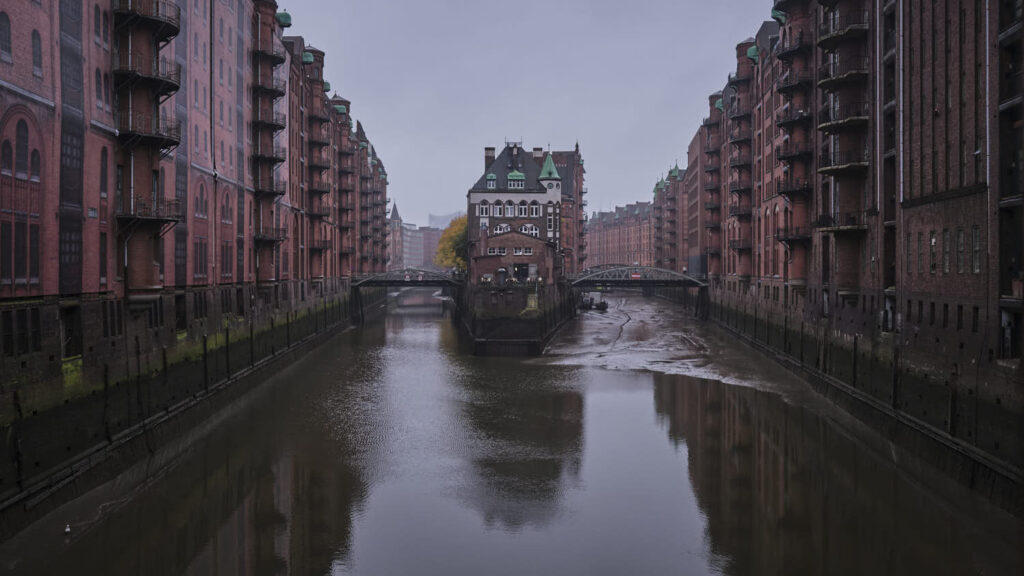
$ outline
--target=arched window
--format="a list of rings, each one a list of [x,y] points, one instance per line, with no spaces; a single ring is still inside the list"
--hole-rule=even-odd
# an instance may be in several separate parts
[[[16,177],[24,179],[28,177],[28,132],[27,123],[23,120],[19,120],[16,126],[15,149],[15,173]]]
[[[96,68],[94,74],[95,94],[97,108],[98,107],[102,108],[103,100],[102,76],[99,69],[100,68]]]
[[[98,42],[101,38],[101,12],[98,4],[94,6],[94,12],[93,16],[94,22],[94,37]]]
[[[42,77],[42,47],[41,36],[37,30],[33,30],[31,35],[32,51],[32,56],[33,74],[38,77]]]
[[[109,74],[104,74],[103,79],[103,85],[104,99],[109,108],[111,97],[111,93],[110,78]]]
[[[109,45],[109,12],[104,10],[103,15],[103,41],[104,45]]]
[[[194,215],[201,217],[203,214],[203,207],[205,196],[205,184],[200,184],[197,196],[196,197]]]
[[[0,174],[9,176],[12,174],[13,156],[12,146],[9,140],[4,140],[0,148]]]
[[[99,182],[100,197],[103,198],[107,197],[108,191],[108,151],[106,147],[101,148],[100,161],[100,184]]]
[[[520,232],[536,237],[538,237],[540,232],[538,227],[534,225],[530,224],[523,224],[519,229]]]
[[[30,179],[35,182],[40,182],[41,164],[40,154],[38,149],[33,149],[31,154],[30,165]]]
[[[11,38],[10,20],[6,12],[0,12],[0,60],[12,63]]]

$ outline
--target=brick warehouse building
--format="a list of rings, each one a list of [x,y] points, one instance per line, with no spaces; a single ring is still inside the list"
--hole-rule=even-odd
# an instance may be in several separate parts
[[[589,255],[588,264],[592,267],[620,264],[648,266],[655,265],[654,234],[654,210],[651,202],[639,202],[616,208],[612,211],[594,213],[588,224]]]
[[[736,65],[722,88],[709,96],[708,113],[690,143],[683,183],[687,199],[688,258],[672,265],[667,235],[655,232],[648,258],[660,265],[709,279],[714,318],[854,388],[880,411],[888,410],[961,447],[993,457],[1019,475],[1024,459],[1019,423],[1024,416],[1021,357],[1024,338],[1022,191],[1024,187],[1022,0],[954,2],[831,0],[774,0],[771,20],[736,47]],[[591,263],[603,261],[601,224],[610,214],[593,218]]]
[[[83,3],[66,0],[57,3],[19,2],[0,8],[0,371],[9,385],[0,390],[0,425],[9,421],[15,404],[20,415],[87,392],[59,384],[122,379],[158,362],[160,349],[198,342],[226,327],[281,321],[346,293],[347,276],[384,270],[387,260],[385,215],[387,172],[360,124],[351,118],[351,102],[334,95],[323,74],[324,53],[307,45],[302,37],[282,35],[292,18],[272,0],[156,0]],[[128,366],[113,359],[127,355],[129,345],[134,361]],[[30,387],[36,381],[55,385]]]

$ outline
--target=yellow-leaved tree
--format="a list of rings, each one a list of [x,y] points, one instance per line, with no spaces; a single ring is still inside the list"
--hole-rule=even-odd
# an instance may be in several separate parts
[[[467,270],[468,249],[467,216],[464,215],[454,219],[450,222],[447,228],[443,231],[438,244],[438,248],[434,258],[434,263],[443,268],[449,269],[454,268],[462,273]]]

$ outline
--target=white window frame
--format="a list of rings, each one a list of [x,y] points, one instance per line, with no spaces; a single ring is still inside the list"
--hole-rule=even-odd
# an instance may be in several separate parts
[[[516,179],[509,179],[508,182],[508,189],[524,189],[525,181]]]
[[[513,254],[516,255],[523,255],[523,248],[521,247],[514,247]]]
[[[501,217],[503,214],[503,205],[500,203],[495,203],[493,207],[493,216],[496,217]]]
[[[498,254],[503,256],[507,255],[507,248],[505,247],[499,247],[498,250]]]
[[[540,215],[540,205],[536,204],[532,204],[529,208],[530,208],[530,217],[539,217]]]
[[[488,250],[488,255],[496,255],[497,253],[497,248],[493,247],[489,247]]]
[[[496,187],[496,181],[494,180],[488,180],[487,183],[487,189],[495,189]]]
[[[517,213],[518,217],[527,217],[528,213],[528,206],[524,204],[520,204],[517,208]]]
[[[531,256],[533,255],[533,248],[531,247],[525,247],[524,250],[524,255]]]

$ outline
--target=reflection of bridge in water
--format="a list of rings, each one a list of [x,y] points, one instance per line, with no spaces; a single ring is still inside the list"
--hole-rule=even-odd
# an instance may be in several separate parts
[[[634,266],[619,264],[610,264],[587,269],[578,275],[569,277],[569,282],[573,287],[586,288],[619,286],[646,287],[687,287],[706,288],[707,284],[689,275],[671,270],[646,266]]]

